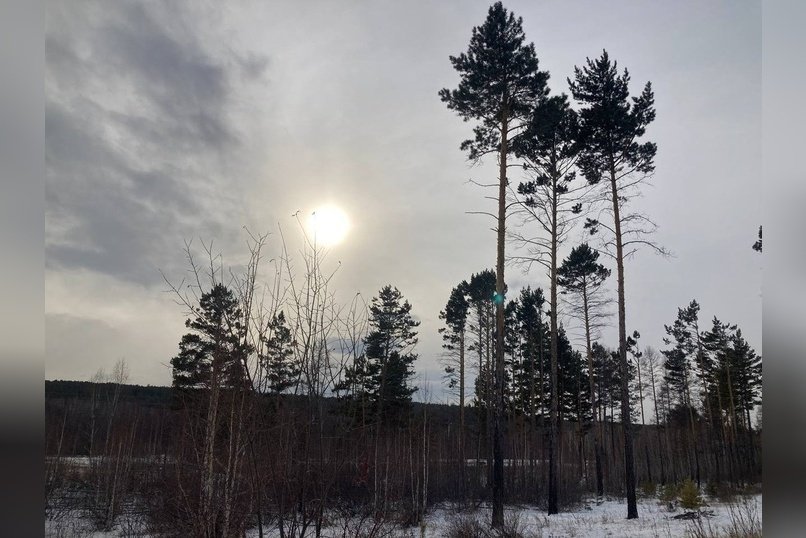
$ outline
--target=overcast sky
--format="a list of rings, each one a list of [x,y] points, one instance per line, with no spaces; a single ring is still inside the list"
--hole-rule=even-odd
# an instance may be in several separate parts
[[[166,293],[160,270],[176,281],[184,275],[183,240],[213,240],[229,262],[241,262],[245,226],[260,232],[294,228],[293,212],[308,213],[326,202],[344,208],[353,224],[349,235],[330,255],[342,263],[335,284],[343,298],[360,292],[369,299],[387,282],[399,287],[421,321],[418,372],[434,384],[440,382],[438,315],[455,283],[495,263],[495,237],[488,218],[466,212],[492,210],[495,204],[467,180],[494,181],[495,163],[472,168],[457,147],[472,129],[440,102],[436,92],[459,82],[447,56],[466,50],[472,27],[483,23],[489,2],[165,2],[49,2],[46,12],[46,379],[88,379],[101,367],[108,371],[119,357],[128,360],[132,383],[170,385],[170,362],[183,331],[183,312]],[[655,239],[675,254],[667,260],[644,251],[626,264],[627,328],[642,332],[641,344],[662,348],[663,324],[673,322],[677,309],[695,298],[701,303],[701,325],[708,327],[713,316],[738,324],[753,347],[761,350],[761,257],[751,249],[761,217],[761,12],[758,2],[505,2],[523,20],[527,39],[533,42],[553,93],[568,92],[566,80],[575,67],[604,49],[631,73],[634,93],[649,79],[655,90],[657,117],[647,136],[658,144],[655,177],[637,206],[661,226]],[[506,269],[509,288],[544,286],[548,278],[536,269],[529,275],[514,267]],[[603,343],[616,344],[616,330],[608,330]]]

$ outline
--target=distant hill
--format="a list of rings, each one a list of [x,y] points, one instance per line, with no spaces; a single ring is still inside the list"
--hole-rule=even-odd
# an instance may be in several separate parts
[[[56,380],[45,380],[45,400],[53,402],[55,400],[89,400],[93,397],[93,393],[109,394],[114,387],[115,383],[96,383],[88,381]],[[146,406],[168,406],[172,404],[174,395],[173,388],[169,386],[149,386],[122,384],[120,395],[121,401],[134,403]],[[458,406],[431,402],[428,406],[428,413],[432,419],[453,420],[458,418]],[[289,402],[303,403],[305,396],[283,395],[283,399]],[[424,404],[420,402],[413,402],[412,408],[413,414],[422,414]],[[337,402],[336,398],[326,397],[326,408],[333,410]]]
[[[113,388],[115,384],[111,383],[97,383],[86,381],[54,380],[45,380],[45,400],[65,399],[90,400],[94,390],[101,389],[106,392]],[[165,386],[149,386],[123,384],[121,388],[120,396],[121,400],[139,403],[145,405],[169,405],[172,397],[172,388]]]

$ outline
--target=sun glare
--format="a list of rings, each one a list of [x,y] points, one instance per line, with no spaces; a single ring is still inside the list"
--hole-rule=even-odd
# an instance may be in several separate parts
[[[331,205],[318,207],[310,216],[308,228],[313,242],[319,246],[329,247],[334,246],[342,242],[348,233],[350,226],[349,220],[346,213],[338,207]]]

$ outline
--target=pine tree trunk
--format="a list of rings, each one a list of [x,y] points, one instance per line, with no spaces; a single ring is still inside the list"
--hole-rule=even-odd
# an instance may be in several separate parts
[[[697,348],[698,350],[697,364],[705,399],[708,423],[708,442],[711,453],[712,452],[716,468],[716,474],[718,478],[720,465],[715,436],[713,411],[707,383],[707,375],[704,358],[704,353],[698,323],[695,319],[694,326],[694,331],[696,335]],[[708,471],[710,477],[710,468]]]
[[[624,265],[621,229],[620,209],[614,159],[610,156],[610,171],[611,189],[614,217],[614,225],[616,245],[618,300],[619,350],[621,373],[621,410],[624,440],[625,474],[625,484],[628,508],[628,519],[638,518],[635,478],[635,469],[633,449],[633,436],[630,412],[628,378],[626,323],[626,311],[624,281]]]
[[[603,482],[601,462],[601,441],[599,432],[597,428],[597,412],[594,373],[594,368],[592,352],[591,335],[587,289],[587,283],[583,278],[582,294],[583,292],[583,309],[585,326],[586,346],[587,359],[589,371],[589,381],[591,412],[591,430],[594,440],[594,450],[596,481],[596,487],[597,497],[603,497]]]
[[[465,445],[465,407],[464,403],[465,395],[465,333],[463,328],[460,334],[460,374],[459,417],[460,417],[459,440],[460,481],[461,479],[460,495],[464,502],[466,493],[466,468]]]
[[[685,403],[688,409],[690,434],[694,465],[695,465],[692,478],[696,479],[699,488],[701,485],[698,438],[696,431],[690,392],[690,386],[688,378],[688,367],[684,364],[683,370],[685,390],[684,393]]]
[[[501,144],[499,152],[499,184],[497,234],[496,289],[496,330],[495,393],[493,436],[493,472],[492,495],[493,500],[492,521],[492,527],[500,527],[504,524],[503,515],[504,475],[502,418],[504,399],[503,389],[504,373],[504,281],[505,243],[506,193],[507,180],[506,176],[508,145],[508,121],[507,96],[504,94],[501,118]]]
[[[650,376],[653,399],[653,403],[656,421],[655,426],[657,446],[658,446],[658,453],[660,464],[660,481],[665,484],[666,480],[664,458],[662,452],[660,430],[659,412],[658,403],[656,392],[655,379],[654,362],[650,364]]]
[[[551,224],[552,230],[550,259],[550,305],[551,309],[550,322],[551,368],[551,399],[550,422],[548,511],[549,515],[558,513],[558,444],[559,430],[558,409],[559,405],[558,384],[558,341],[557,306],[557,227],[558,181],[556,169],[552,173],[552,219]]]

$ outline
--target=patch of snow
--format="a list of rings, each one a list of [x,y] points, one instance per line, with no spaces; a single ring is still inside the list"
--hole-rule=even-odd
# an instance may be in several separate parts
[[[505,520],[518,519],[518,528],[526,537],[547,538],[605,538],[609,537],[662,538],[686,537],[693,526],[693,521],[674,517],[684,513],[680,510],[670,511],[656,499],[639,499],[639,519],[626,520],[626,501],[622,499],[606,499],[598,501],[592,499],[571,510],[550,516],[546,515],[544,510],[533,506],[518,506],[510,505],[505,507]],[[440,506],[431,510],[426,517],[424,535],[418,527],[392,529],[390,524],[383,526],[390,531],[383,536],[396,537],[415,537],[428,538],[444,536],[456,518],[474,518],[486,527],[490,522],[490,506],[483,506],[475,512],[465,511],[449,506]],[[121,531],[103,532],[93,531],[87,522],[74,518],[65,518],[58,521],[49,520],[45,522],[45,536],[61,537],[112,538],[121,536]],[[703,507],[704,527],[720,533],[725,532],[731,523],[731,507],[727,504],[714,502]],[[329,527],[322,529],[322,536],[326,538],[350,536],[357,523],[344,520],[333,520]],[[748,509],[753,510],[760,525],[762,518],[762,495],[758,494],[744,499]],[[269,538],[279,537],[278,529],[264,527],[264,537]],[[259,536],[257,527],[246,532],[247,538],[255,538]],[[373,522],[365,521],[362,528],[366,530]]]
[[[601,501],[589,500],[572,510],[549,516],[545,515],[545,510],[531,506],[505,506],[505,520],[515,517],[519,520],[519,529],[527,536],[546,538],[595,538],[618,537],[653,538],[674,538],[686,536],[692,527],[692,521],[674,518],[684,512],[678,510],[670,511],[656,499],[641,499],[638,507],[639,519],[626,520],[626,501],[622,499],[606,499]],[[425,534],[421,534],[420,529],[416,527],[401,529],[393,536],[406,537],[417,536],[430,538],[444,536],[456,518],[473,517],[486,526],[490,519],[490,507],[483,507],[475,512],[462,511],[446,506],[432,509],[426,518]],[[715,502],[703,507],[705,527],[723,533],[731,522],[730,505]],[[749,508],[754,510],[760,524],[762,513],[762,497],[760,494],[746,498]],[[323,530],[322,537],[344,537],[344,526],[334,525]],[[264,530],[264,536],[275,538],[280,535],[276,529]],[[247,537],[254,538],[258,536],[257,528],[247,532]]]

